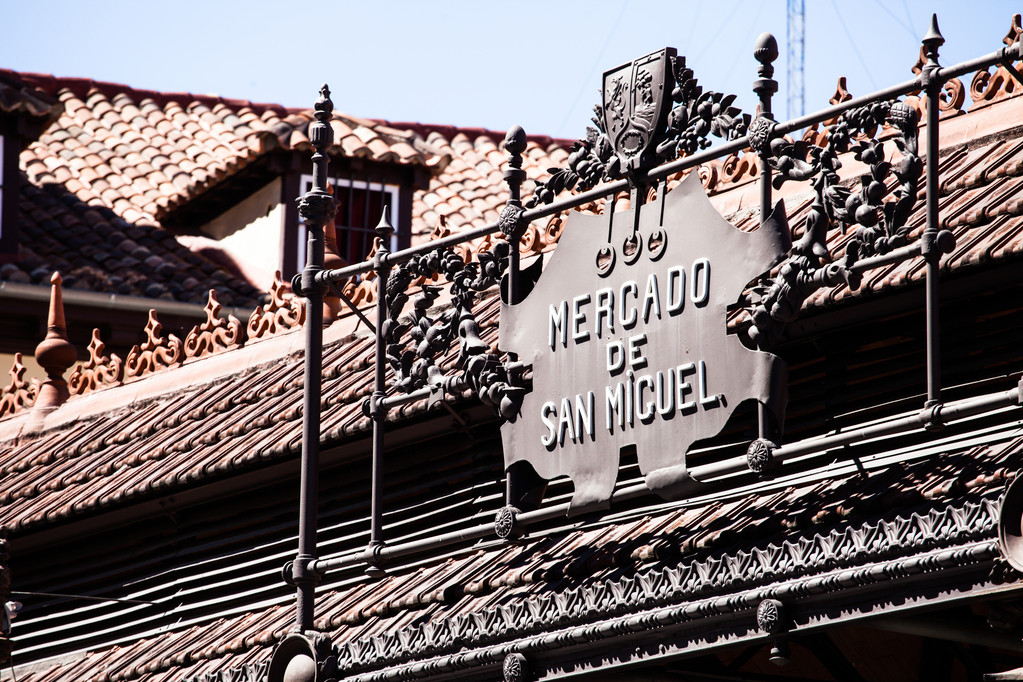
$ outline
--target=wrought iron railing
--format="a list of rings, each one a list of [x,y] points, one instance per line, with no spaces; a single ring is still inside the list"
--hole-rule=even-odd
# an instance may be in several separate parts
[[[471,306],[477,293],[497,285],[507,271],[509,301],[520,300],[519,240],[530,222],[629,190],[633,207],[643,204],[650,190],[663,199],[670,177],[749,148],[760,160],[760,213],[764,221],[772,212],[772,189],[787,181],[809,181],[815,193],[802,234],[751,303],[747,340],[761,350],[772,348],[809,295],[818,289],[843,283],[855,287],[865,272],[918,256],[925,261],[927,398],[919,412],[855,430],[796,443],[781,444],[767,411],[759,410],[757,437],[744,455],[691,468],[690,475],[700,481],[751,471],[758,474],[791,460],[860,440],[920,429],[937,429],[949,422],[1023,403],[1023,387],[952,403],[942,402],[938,308],[938,261],[955,246],[952,233],[938,228],[939,118],[942,90],[951,79],[999,64],[1023,84],[1012,63],[1023,57],[1020,41],[985,56],[947,68],[939,66],[938,51],[944,41],[933,19],[917,78],[789,121],[778,122],[772,117],[771,98],[777,90],[772,63],[779,54],[773,38],[765,34],[757,43],[759,115],[751,120],[732,106],[733,97],[703,90],[674,50],[664,51],[670,68],[671,104],[636,144],[644,151],[624,156],[612,147],[603,111],[598,111],[597,128],[576,145],[566,167],[556,171],[522,202],[524,132],[516,128],[508,133],[509,168],[505,173],[511,196],[500,220],[392,253],[387,249],[392,229],[385,214],[376,230],[381,244],[370,262],[324,270],[324,229],[334,212],[334,199],[327,191],[327,163],[332,105],[325,85],[309,133],[315,149],[313,187],[300,201],[300,212],[308,230],[307,266],[292,284],[307,301],[299,556],[286,567],[287,580],[297,588],[297,631],[312,630],[314,587],[328,569],[362,563],[378,568],[389,560],[457,543],[491,537],[513,537],[521,527],[566,514],[568,503],[523,512],[507,505],[495,523],[396,545],[386,545],[381,526],[382,466],[388,410],[410,401],[462,395],[469,388],[503,418],[513,417],[523,390],[522,365],[513,357],[497,358],[481,340]],[[364,552],[320,559],[315,551],[324,293],[345,281],[372,271],[376,274],[376,348],[374,390],[364,409],[374,422],[370,544]],[[402,344],[408,325],[401,315],[413,279],[443,273],[451,282],[454,304],[445,314],[427,316],[437,292],[427,284],[413,306],[421,337],[414,350]],[[838,156],[850,151],[870,169],[857,189],[840,183]],[[467,265],[449,247],[500,232],[503,239]],[[920,238],[910,242],[909,216],[916,205],[922,175],[926,181],[926,224]],[[827,232],[838,223],[855,229],[841,259],[828,253]],[[918,109],[900,98],[922,91],[926,96],[926,151],[918,154]],[[456,338],[461,343],[460,370],[452,376],[440,371],[437,358]],[[895,167],[886,160],[875,132],[888,123],[902,156]],[[824,123],[827,134],[821,145],[792,140],[785,135]],[[641,483],[614,491],[614,501],[624,501],[650,493]],[[390,364],[401,394],[387,397],[386,370]],[[726,141],[708,149],[711,134]],[[890,174],[896,179],[894,192],[886,188]]]

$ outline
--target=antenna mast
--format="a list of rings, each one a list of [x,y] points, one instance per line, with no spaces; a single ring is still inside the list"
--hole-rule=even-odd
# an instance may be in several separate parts
[[[805,115],[805,90],[804,79],[805,57],[805,0],[787,0],[787,43],[788,47],[787,58],[787,109],[786,114],[789,119]]]

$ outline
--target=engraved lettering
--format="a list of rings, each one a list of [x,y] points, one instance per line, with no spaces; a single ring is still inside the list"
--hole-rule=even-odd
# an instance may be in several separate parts
[[[567,331],[566,320],[568,312],[568,305],[567,300],[563,300],[556,306],[552,303],[549,308],[549,345],[553,351],[559,338],[563,347],[567,347]]]
[[[579,343],[589,339],[589,332],[581,328],[586,320],[586,314],[582,307],[586,305],[591,301],[589,293],[573,298],[572,305],[572,337],[574,342]]]
[[[614,314],[613,310],[614,304],[614,291],[608,287],[597,291],[595,295],[595,333],[598,338],[602,337],[604,326],[606,324],[607,331],[612,334],[615,333]]]

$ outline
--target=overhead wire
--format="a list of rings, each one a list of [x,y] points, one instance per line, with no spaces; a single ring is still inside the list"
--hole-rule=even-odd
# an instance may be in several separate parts
[[[916,24],[909,7],[907,0],[902,0],[903,6],[905,11],[908,24],[911,27]]]
[[[757,30],[758,23],[766,3],[757,2],[757,12],[753,19],[747,24],[748,28],[747,33],[742,42],[752,46],[753,42],[750,38],[752,33]],[[728,82],[736,67],[742,60],[735,59],[730,62],[729,67],[722,80],[722,85]]]
[[[857,43],[853,38],[846,25],[844,18],[841,13],[835,0],[830,0],[837,17],[838,22],[846,36],[857,58],[860,63],[871,86],[875,90],[879,89],[863,57],[858,48]]]
[[[589,87],[594,74],[602,63],[603,57],[607,49],[616,33],[627,8],[631,4],[631,0],[624,0],[617,17],[611,24],[611,27],[599,52],[595,58],[590,70],[581,83],[578,91],[562,122],[558,127],[559,135],[563,134],[564,130],[575,111],[584,93]]]
[[[899,25],[903,27],[910,36],[915,40],[919,37],[914,32],[911,26],[909,25],[901,19],[894,13],[880,0],[874,0],[875,4],[883,10],[896,21]]]

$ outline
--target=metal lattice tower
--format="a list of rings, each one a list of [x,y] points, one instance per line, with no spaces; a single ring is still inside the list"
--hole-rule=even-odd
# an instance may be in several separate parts
[[[786,0],[787,4],[787,108],[786,114],[789,119],[799,116],[805,114],[805,92],[804,79],[805,57],[805,0]]]

